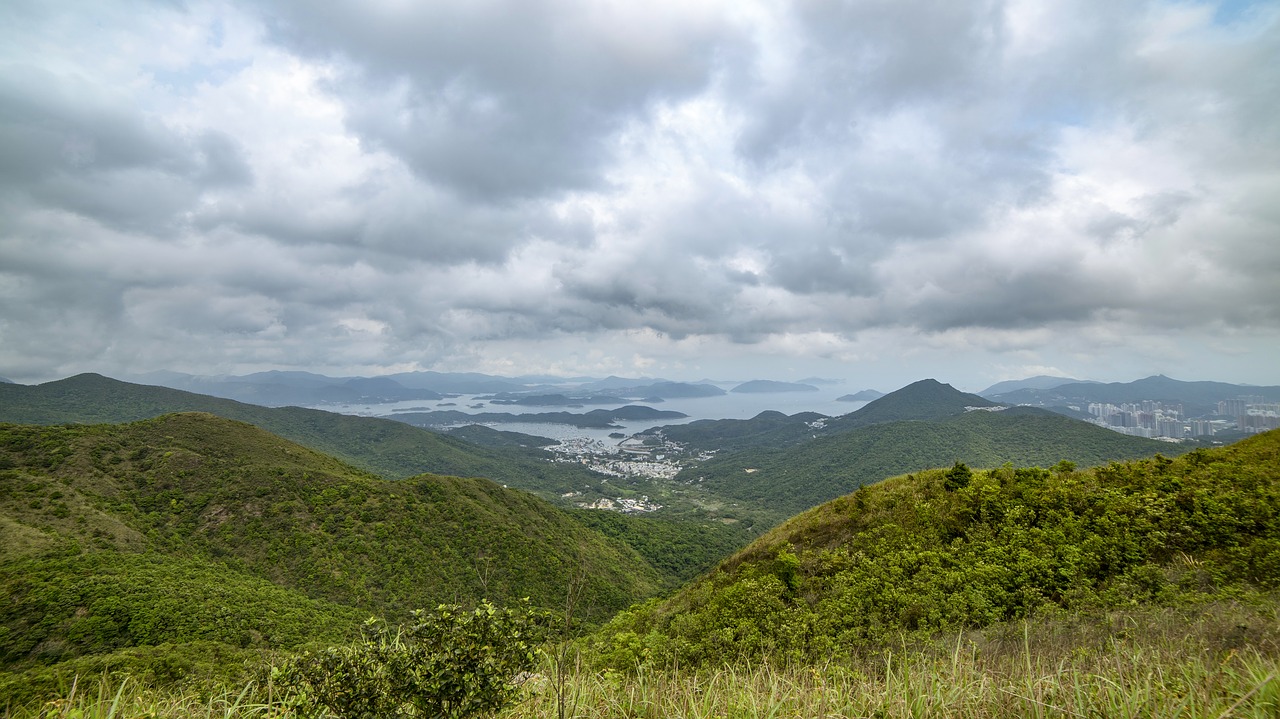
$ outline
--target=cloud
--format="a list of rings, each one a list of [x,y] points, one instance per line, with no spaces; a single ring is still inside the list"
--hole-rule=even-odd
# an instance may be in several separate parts
[[[593,367],[707,375],[751,357],[873,365],[894,373],[933,357],[969,368],[1054,366],[1070,374],[1158,361],[1158,349],[1204,344],[1209,355],[1166,353],[1213,375],[1211,356],[1247,372],[1250,351],[1280,338],[1280,124],[1280,10],[1258,2],[1233,13],[1211,3],[998,2],[698,3],[528,2],[192,3],[8,4],[0,31],[0,374],[23,379],[78,369],[256,369],[290,367],[373,373],[384,367]],[[1107,348],[1107,363],[1078,352],[1081,344]],[[838,374],[819,365],[796,376]]]
[[[477,200],[492,202],[556,195],[567,190],[597,187],[609,159],[609,138],[653,102],[699,93],[711,79],[720,45],[734,40],[725,19],[698,4],[666,3],[639,5],[564,0],[509,0],[461,5],[346,2],[328,3],[322,10],[309,3],[275,2],[270,25],[279,41],[309,57],[341,59],[342,71],[330,85],[348,107],[347,126],[367,143],[399,156],[426,182]]]

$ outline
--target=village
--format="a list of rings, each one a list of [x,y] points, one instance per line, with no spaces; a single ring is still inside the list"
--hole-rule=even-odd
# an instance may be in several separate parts
[[[579,464],[596,473],[616,478],[637,477],[666,480],[672,480],[684,468],[675,458],[682,455],[684,448],[676,442],[660,439],[655,445],[634,437],[624,439],[616,444],[588,437],[567,438],[547,449],[556,455],[554,462]],[[577,504],[582,508],[615,511],[630,514],[656,511],[663,506],[643,496],[639,498],[603,498]],[[708,458],[700,455],[699,460]]]

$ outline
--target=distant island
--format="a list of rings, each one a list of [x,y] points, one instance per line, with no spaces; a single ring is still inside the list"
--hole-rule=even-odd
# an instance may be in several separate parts
[[[740,384],[729,391],[733,393],[773,393],[796,392],[814,392],[819,391],[817,387],[807,384],[784,382],[768,380],[753,380]]]
[[[840,396],[836,401],[848,402],[863,401],[873,401],[884,396],[884,393],[871,389],[865,389],[856,393]]]
[[[470,414],[454,410],[439,410],[427,412],[401,412],[390,415],[385,418],[420,427],[440,427],[449,425],[495,423],[516,423],[561,424],[584,428],[617,428],[617,421],[633,421],[683,419],[689,417],[684,413],[635,405],[628,405],[611,410],[597,409],[582,413],[558,412],[523,413],[489,412]]]

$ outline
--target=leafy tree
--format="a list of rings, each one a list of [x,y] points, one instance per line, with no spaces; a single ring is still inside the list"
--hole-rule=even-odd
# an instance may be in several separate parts
[[[956,461],[954,465],[945,475],[944,485],[946,490],[953,492],[968,486],[972,477],[972,471],[962,462]]]

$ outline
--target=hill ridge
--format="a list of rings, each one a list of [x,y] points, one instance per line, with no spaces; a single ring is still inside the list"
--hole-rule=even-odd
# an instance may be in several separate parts
[[[624,612],[593,638],[593,650],[616,667],[644,663],[685,667],[747,659],[820,660],[844,653],[861,642],[891,640],[905,632],[931,633],[998,624],[1052,608],[1120,607],[1178,597],[1191,602],[1280,584],[1280,429],[1219,449],[1195,451],[1175,460],[1159,457],[1080,470],[1065,462],[1050,469],[1003,467],[975,472],[961,465],[895,477],[817,506],[779,525],[671,598]]]

